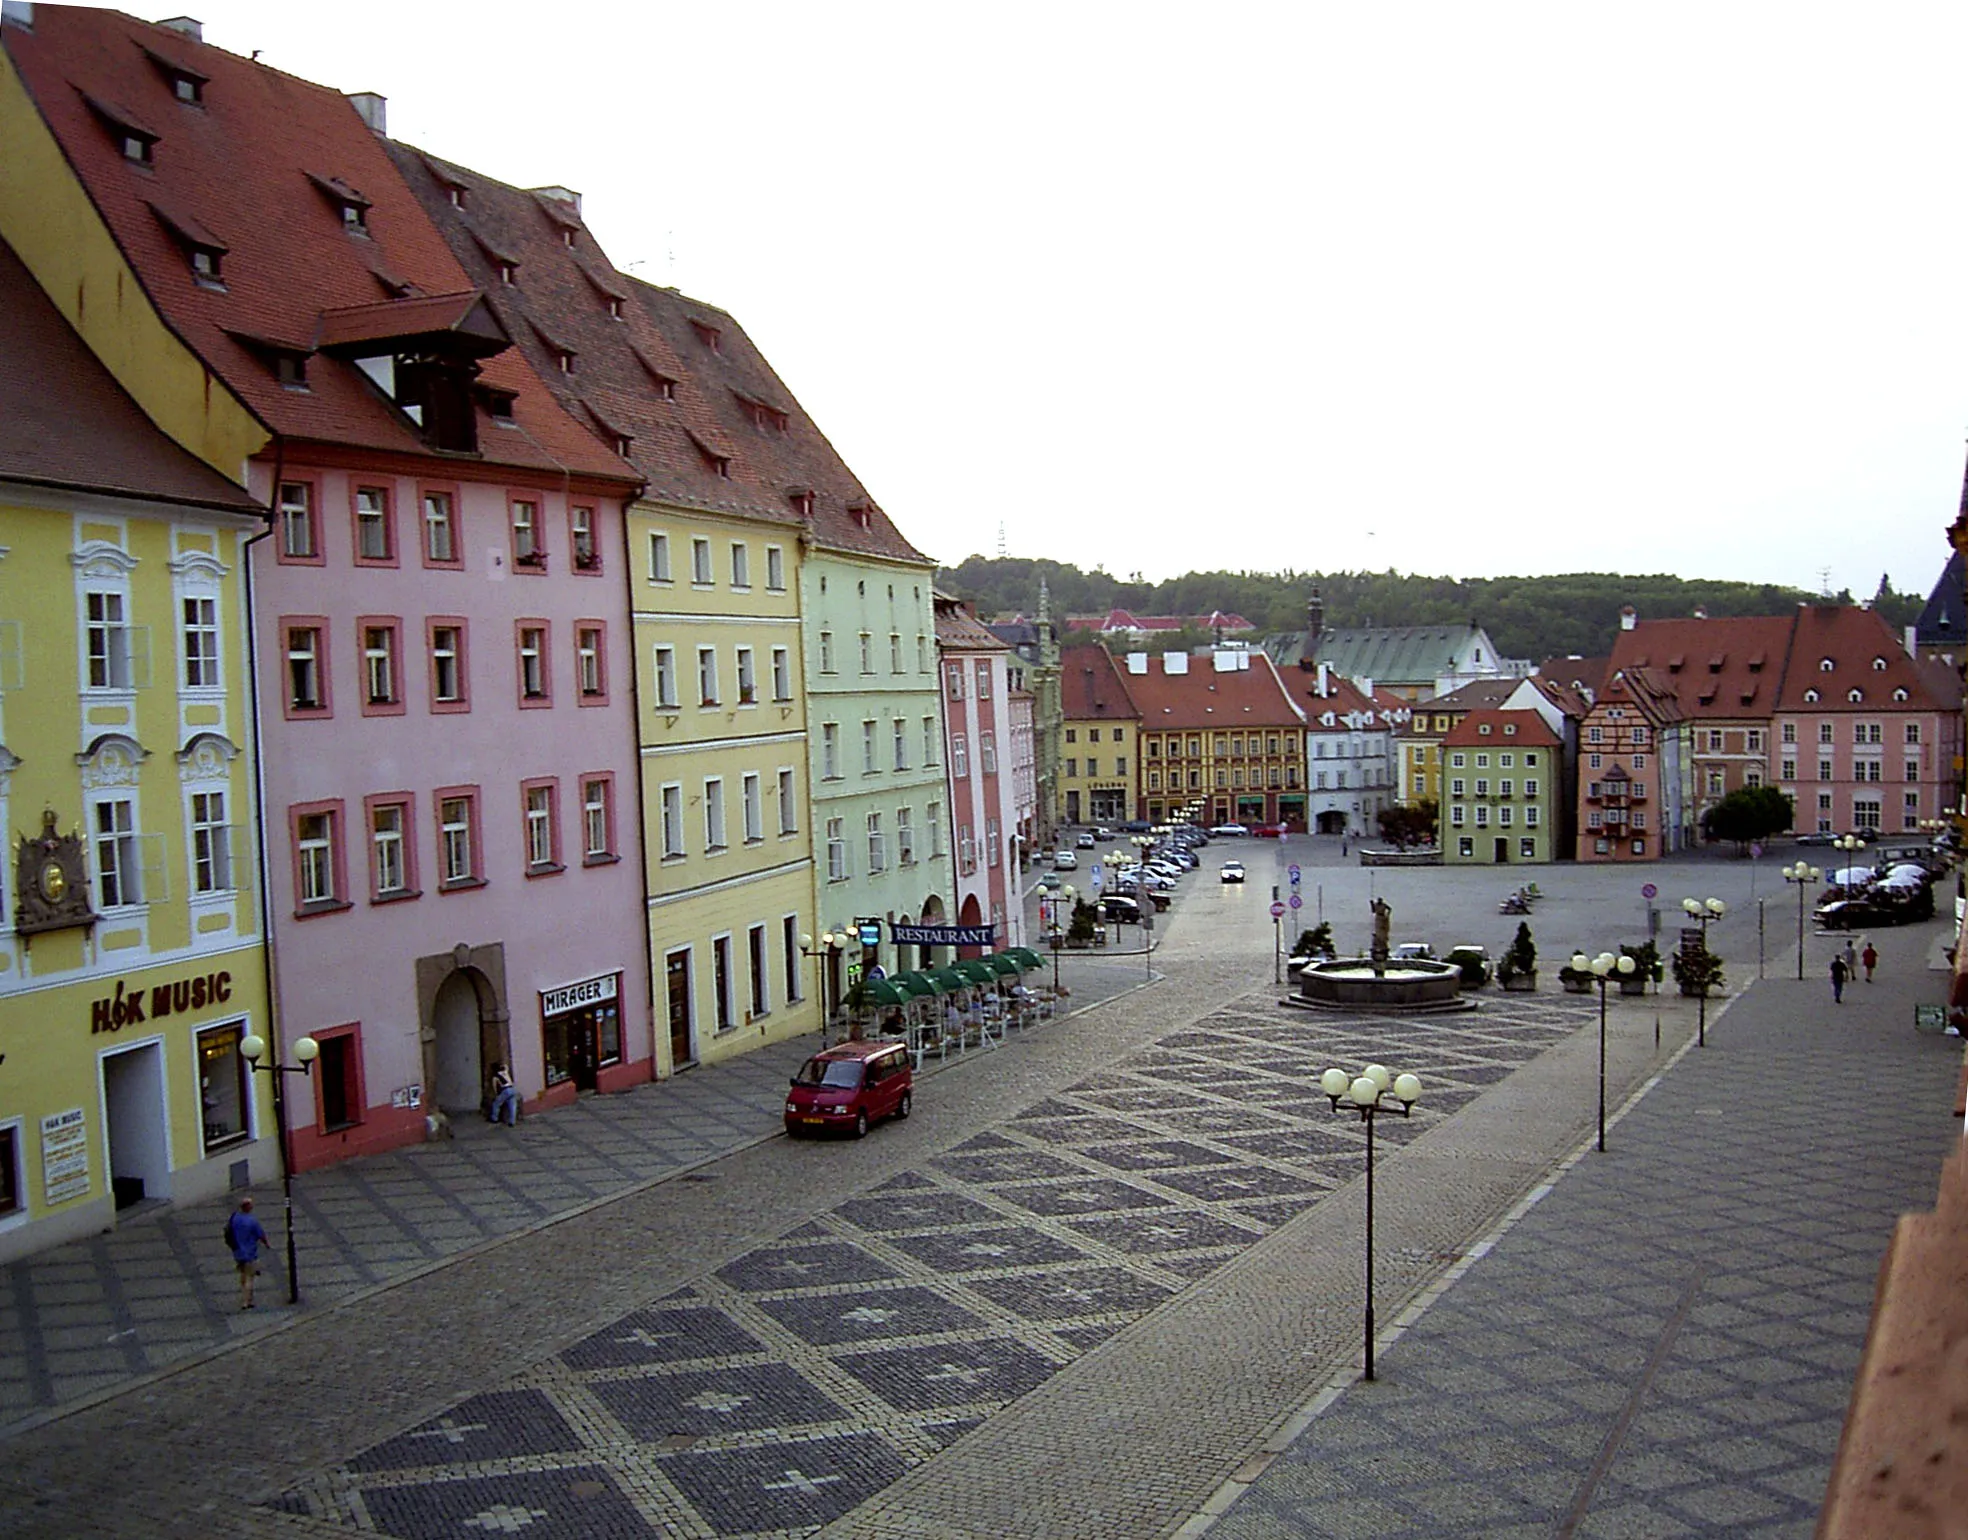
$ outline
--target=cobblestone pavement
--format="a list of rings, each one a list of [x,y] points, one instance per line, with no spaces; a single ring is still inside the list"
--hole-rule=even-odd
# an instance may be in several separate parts
[[[779,1132],[784,1090],[792,1071],[818,1044],[809,1034],[617,1095],[584,1098],[571,1107],[524,1118],[514,1130],[470,1119],[455,1124],[455,1138],[304,1173],[295,1180],[296,1233],[305,1311],[320,1310],[416,1275],[463,1252],[577,1213],[644,1185],[672,1178]],[[127,1216],[115,1230],[0,1267],[0,1437],[57,1408],[121,1391],[138,1378],[282,1328],[302,1313],[288,1306],[278,1186],[256,1190],[273,1239],[255,1312],[239,1313],[234,1265],[218,1239],[231,1204],[227,1199]],[[1063,963],[1074,1007],[1081,1008],[1140,985],[1146,973],[1139,955]]]
[[[244,1350],[206,1357],[11,1439],[0,1475],[0,1533],[73,1537],[440,1535],[731,1535],[1164,1537],[1242,1492],[1359,1352],[1362,1244],[1357,1124],[1336,1119],[1308,1082],[1328,1057],[1418,1069],[1429,1088],[1413,1122],[1381,1124],[1378,1291],[1383,1322],[1440,1281],[1590,1128],[1597,1063],[1590,1000],[1491,996],[1482,1015],[1392,1023],[1285,1014],[1251,978],[1271,939],[1261,890],[1192,891],[1155,962],[1168,977],[938,1075],[912,1118],[861,1141],[768,1141],[605,1201],[312,1308]],[[1677,1000],[1612,1003],[1608,1077],[1616,1106],[1693,1036],[1692,1015]],[[1832,1201],[1878,1213],[1850,1261],[1871,1276],[1890,1211],[1928,1202],[1936,1160],[1916,1154],[1897,1164],[1914,1197],[1847,1182]],[[1789,1108],[1794,1087],[1840,1083],[1819,1064],[1792,1072],[1779,1054],[1758,1091]],[[1882,940],[1893,989],[1927,989],[1912,936]],[[1699,1098],[1678,1131],[1695,1148],[1742,1119]],[[1395,1363],[1482,1271],[1463,1276],[1382,1359],[1390,1388]],[[1522,1271],[1511,1298],[1577,1288],[1571,1263]],[[1826,1401],[1842,1409],[1852,1366],[1806,1356]],[[1774,982],[1749,997],[1793,1016],[1818,994]],[[1912,1035],[1861,995],[1846,1027],[1878,1021],[1880,1041]],[[1741,1005],[1711,1024],[1711,1062],[1735,1031]],[[1131,984],[1140,958],[1083,964]],[[1905,1109],[1938,1104],[1944,1093],[1908,1083]],[[1592,1217],[1617,1239],[1626,1212],[1602,1203]],[[1266,1521],[1304,1523],[1303,1503],[1287,1497]],[[1714,1223],[1705,1201],[1687,1200],[1691,1235]],[[1525,1376],[1522,1403],[1564,1396]]]
[[[1312,1537],[1436,1540],[1440,1537],[1810,1536],[1814,1531],[1870,1314],[1880,1258],[1895,1214],[1931,1206],[1939,1163],[1961,1132],[1947,1110],[1962,1043],[1912,1032],[1911,1004],[1945,989],[1923,977],[1917,935],[1876,938],[1887,959],[1878,984],[1854,983],[1837,1009],[1821,981],[1764,984],[1736,1003],[1704,1052],[1686,1054],[1613,1130],[1607,1155],[1587,1154],[1381,1357],[1377,1381],[1352,1383],[1208,1530],[1212,1540],[1303,1540]]]

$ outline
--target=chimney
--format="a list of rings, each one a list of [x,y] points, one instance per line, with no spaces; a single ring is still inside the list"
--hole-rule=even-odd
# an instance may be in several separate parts
[[[178,33],[195,42],[202,42],[202,23],[197,19],[187,16],[178,16],[159,21],[157,25]]]
[[[1905,646],[1907,653],[1911,656],[1918,656],[1918,650],[1917,625],[1910,624],[1905,627]]]
[[[366,126],[379,136],[387,136],[386,117],[386,98],[380,94],[368,92],[349,93],[347,99]]]
[[[31,0],[0,0],[0,25],[12,24],[31,30],[34,22],[34,6]],[[1965,506],[1968,506],[1968,493],[1964,493]]]
[[[1322,698],[1328,696],[1330,692],[1330,664],[1320,662],[1317,666],[1317,677],[1316,694]]]
[[[1301,669],[1308,672],[1312,670],[1316,662],[1317,644],[1323,629],[1323,606],[1320,591],[1316,586],[1312,591],[1307,604],[1307,623],[1300,661]]]
[[[1620,624],[1622,631],[1631,631],[1636,627],[1638,617],[1636,609],[1632,605],[1622,606],[1620,613]]]

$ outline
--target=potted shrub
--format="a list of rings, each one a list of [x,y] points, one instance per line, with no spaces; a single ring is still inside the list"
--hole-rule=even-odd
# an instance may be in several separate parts
[[[1633,973],[1619,975],[1618,980],[1621,995],[1636,996],[1645,994],[1650,984],[1658,986],[1663,976],[1663,968],[1656,945],[1650,940],[1639,945],[1621,944],[1620,953],[1633,959],[1635,965]]]
[[[1291,955],[1295,957],[1318,958],[1333,958],[1336,954],[1330,922],[1321,921],[1316,927],[1303,930],[1291,949]]]
[[[1589,970],[1575,970],[1568,961],[1561,969],[1559,976],[1564,990],[1569,993],[1582,994],[1589,993],[1594,984],[1596,976]]]
[[[1095,938],[1104,939],[1104,932],[1099,924],[1096,911],[1093,906],[1082,899],[1075,899],[1066,937],[1068,947],[1083,948],[1097,943]]]
[[[1675,951],[1672,960],[1672,970],[1681,994],[1688,997],[1697,997],[1723,987],[1724,981],[1722,962],[1714,954],[1705,950]]]
[[[1527,921],[1520,923],[1513,941],[1499,961],[1497,968],[1497,978],[1500,985],[1506,992],[1535,992],[1537,985],[1536,962],[1536,950],[1530,927]]]

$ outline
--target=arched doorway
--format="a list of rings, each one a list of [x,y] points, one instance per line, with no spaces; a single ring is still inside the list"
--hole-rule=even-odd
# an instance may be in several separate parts
[[[959,912],[958,925],[967,927],[984,925],[984,921],[980,904],[974,893],[965,897]],[[967,946],[958,948],[958,955],[965,959],[973,959],[983,955],[984,949],[980,947]]]
[[[932,894],[924,901],[920,913],[920,924],[927,926],[937,926],[947,923],[946,912],[940,896]],[[943,948],[924,946],[918,948],[918,968],[927,970],[938,966]]]
[[[451,1115],[479,1111],[484,1099],[490,1060],[500,1055],[496,1041],[487,1046],[488,1023],[482,1017],[478,975],[470,969],[454,970],[438,988],[431,1014],[433,1037],[431,1067],[433,1072],[434,1098],[439,1109]]]

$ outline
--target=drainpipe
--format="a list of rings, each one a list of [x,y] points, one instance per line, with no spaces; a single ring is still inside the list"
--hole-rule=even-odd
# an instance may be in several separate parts
[[[248,713],[252,734],[251,759],[258,816],[257,887],[271,1041],[274,1063],[283,1062],[286,1037],[280,1000],[278,958],[271,913],[267,793],[259,679],[256,592],[252,549],[277,531],[279,491],[284,472],[285,444],[283,436],[274,434],[275,456],[267,510],[267,526],[244,542],[242,572],[245,607],[245,653],[249,690]],[[292,1170],[292,1150],[283,1145],[280,1151],[284,1170]],[[286,1137],[285,1128],[276,1128],[276,1142]]]

